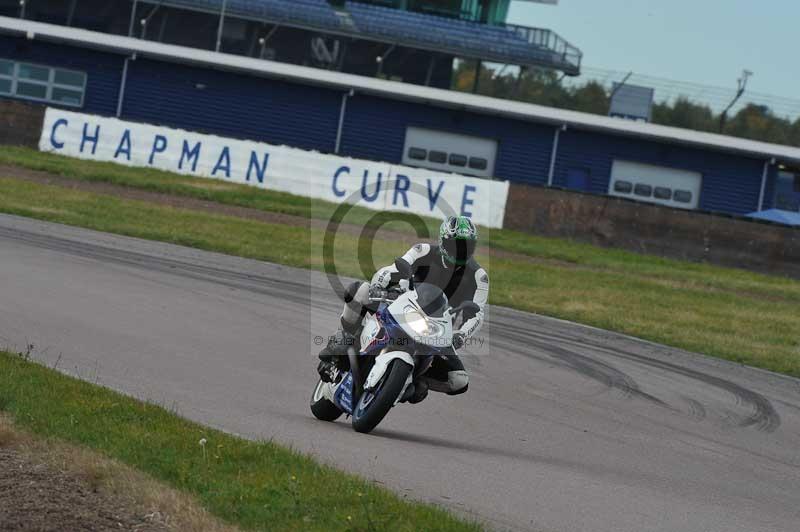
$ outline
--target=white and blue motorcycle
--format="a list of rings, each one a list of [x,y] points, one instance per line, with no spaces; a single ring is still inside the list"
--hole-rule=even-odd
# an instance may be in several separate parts
[[[468,301],[456,308],[451,308],[445,295],[438,286],[422,283],[404,292],[396,289],[370,300],[379,305],[376,312],[365,316],[359,345],[348,347],[349,370],[336,372],[332,382],[318,381],[311,398],[311,411],[319,420],[334,421],[344,414],[351,416],[354,430],[364,433],[371,432],[397,403],[408,400],[414,391],[414,382],[430,368],[435,356],[452,348],[453,323],[460,314],[477,311],[477,304]]]

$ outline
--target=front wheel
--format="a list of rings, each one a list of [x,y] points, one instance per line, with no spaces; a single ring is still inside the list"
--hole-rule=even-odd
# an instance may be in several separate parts
[[[323,390],[326,383],[319,379],[311,398],[310,407],[313,414],[319,420],[332,422],[339,418],[343,413],[335,404],[324,397]]]
[[[400,395],[410,374],[413,370],[412,366],[398,359],[392,361],[383,379],[373,391],[363,391],[353,411],[352,418],[352,426],[357,432],[368,433],[378,425],[393,406]]]

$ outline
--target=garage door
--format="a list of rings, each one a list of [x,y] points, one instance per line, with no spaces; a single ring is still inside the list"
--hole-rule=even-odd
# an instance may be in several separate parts
[[[479,177],[493,177],[498,145],[496,140],[436,130],[414,127],[407,127],[404,151],[402,162],[406,165],[421,167]]]
[[[619,160],[614,160],[609,188],[609,195],[629,198],[634,200],[665,205],[687,209],[698,209],[702,181],[702,174],[696,172]]]

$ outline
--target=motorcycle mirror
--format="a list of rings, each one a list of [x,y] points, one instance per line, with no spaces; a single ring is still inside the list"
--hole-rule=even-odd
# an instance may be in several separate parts
[[[394,262],[394,264],[398,271],[402,279],[411,279],[413,274],[411,267],[405,260],[401,258],[397,258]]]
[[[470,319],[476,315],[480,310],[480,306],[472,301],[465,301],[453,309],[452,309],[451,313],[454,315],[460,312],[463,314],[464,319]]]

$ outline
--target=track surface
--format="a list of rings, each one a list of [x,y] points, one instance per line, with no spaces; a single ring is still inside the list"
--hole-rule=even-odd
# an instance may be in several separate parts
[[[503,530],[572,531],[795,532],[800,529],[800,381],[697,356],[589,328],[494,307],[483,348],[464,358],[473,375],[469,394],[454,398],[434,394],[421,405],[396,407],[372,436],[356,435],[343,420],[331,425],[312,419],[306,403],[315,380],[312,333],[329,334],[340,306],[323,282],[307,271],[0,215],[0,343],[20,349],[34,343],[36,357],[65,371],[139,397],[173,406],[189,418],[253,438],[273,438],[413,497],[441,504]]]

